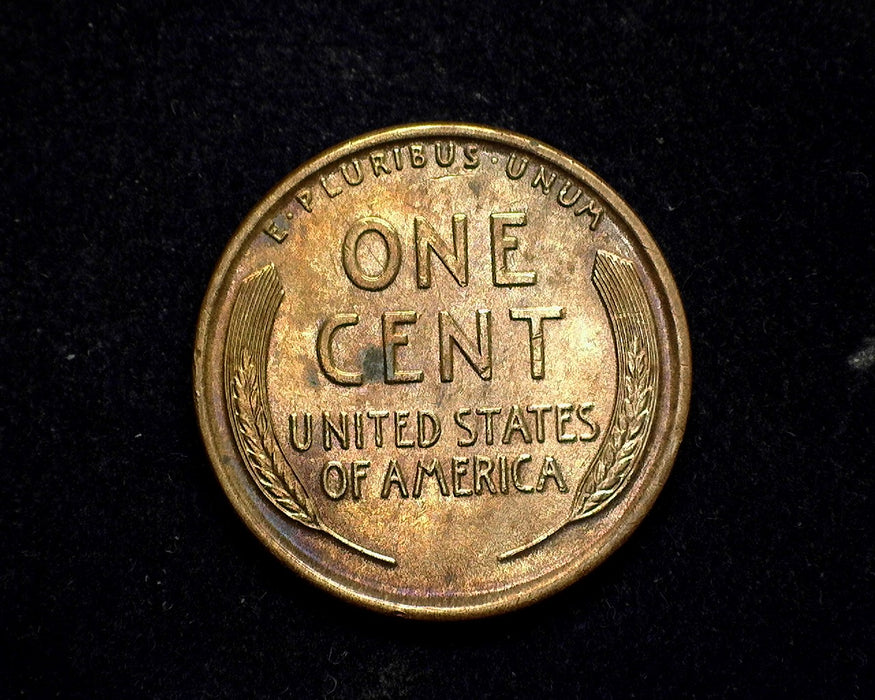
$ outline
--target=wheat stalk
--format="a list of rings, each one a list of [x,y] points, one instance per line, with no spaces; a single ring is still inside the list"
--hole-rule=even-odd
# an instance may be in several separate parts
[[[306,494],[298,484],[296,476],[289,473],[284,460],[278,459],[276,447],[264,408],[259,396],[257,371],[250,352],[245,347],[233,380],[232,399],[240,437],[244,448],[246,461],[257,482],[280,510],[291,518],[311,527],[319,527],[318,520]]]
[[[645,435],[650,411],[648,407],[651,393],[649,357],[638,335],[634,335],[625,356],[624,397],[615,423],[600,455],[592,469],[582,479],[574,500],[570,522],[589,517],[603,508],[624,486],[633,468],[637,449]]]
[[[608,313],[616,339],[618,372],[617,402],[614,409],[610,428],[594,461],[580,480],[568,518],[526,544],[499,554],[498,560],[506,561],[525,553],[545,541],[570,524],[591,517],[605,508],[618,496],[630,481],[650,430],[658,375],[658,365],[653,367],[650,351],[655,342],[654,322],[646,303],[646,297],[631,262],[604,251],[598,251],[593,270],[593,280]]]

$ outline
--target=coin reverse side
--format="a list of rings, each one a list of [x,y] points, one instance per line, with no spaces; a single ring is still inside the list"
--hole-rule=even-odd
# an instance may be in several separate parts
[[[554,593],[594,568],[623,542],[647,512],[665,482],[681,438],[689,404],[690,354],[687,328],[678,292],[655,242],[632,210],[597,176],[567,156],[533,139],[496,129],[462,124],[424,124],[381,130],[332,148],[289,175],[249,214],[228,245],[209,285],[199,321],[194,362],[195,401],[205,444],[222,486],[243,520],[271,551],[294,570],[337,595],[378,610],[419,618],[475,617],[514,609]]]

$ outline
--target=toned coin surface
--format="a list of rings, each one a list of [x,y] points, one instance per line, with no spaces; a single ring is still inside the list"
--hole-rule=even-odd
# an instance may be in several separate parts
[[[240,516],[263,543],[290,568],[337,595],[375,609],[418,618],[460,618],[500,613],[536,601],[583,576],[619,547],[646,514],[667,478],[681,438],[689,404],[690,354],[687,328],[678,292],[654,240],[632,210],[597,176],[567,156],[535,140],[498,129],[462,124],[426,124],[397,127],[369,134],[332,148],[289,175],[249,214],[228,245],[209,285],[198,326],[194,363],[195,402],[205,443],[220,482]]]

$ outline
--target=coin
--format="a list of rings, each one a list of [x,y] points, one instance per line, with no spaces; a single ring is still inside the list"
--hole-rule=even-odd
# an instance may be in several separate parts
[[[345,599],[379,610],[417,618],[461,618],[501,613],[542,599],[590,571],[621,545],[646,514],[669,474],[682,434],[689,404],[691,348],[679,295],[662,255],[641,221],[609,186],[573,159],[535,140],[495,128],[462,124],[422,124],[385,129],[339,144],[294,171],[260,202],[234,234],[209,284],[198,326],[194,363],[195,402],[205,444],[220,482],[241,518],[271,551],[299,574]]]

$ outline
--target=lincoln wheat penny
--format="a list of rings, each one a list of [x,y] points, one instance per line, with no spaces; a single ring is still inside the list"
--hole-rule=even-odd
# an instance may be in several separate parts
[[[606,183],[569,157],[530,138],[491,128],[460,124],[424,124],[381,130],[332,148],[289,175],[248,215],[224,252],[207,291],[198,327],[194,365],[195,402],[207,450],[223,488],[245,523],[272,552],[295,571],[333,593],[374,609],[418,618],[459,618],[501,613],[535,601],[579,579],[619,547],[648,511],[669,474],[682,434],[689,402],[690,354],[686,323],[675,284],[653,239],[636,215]]]

